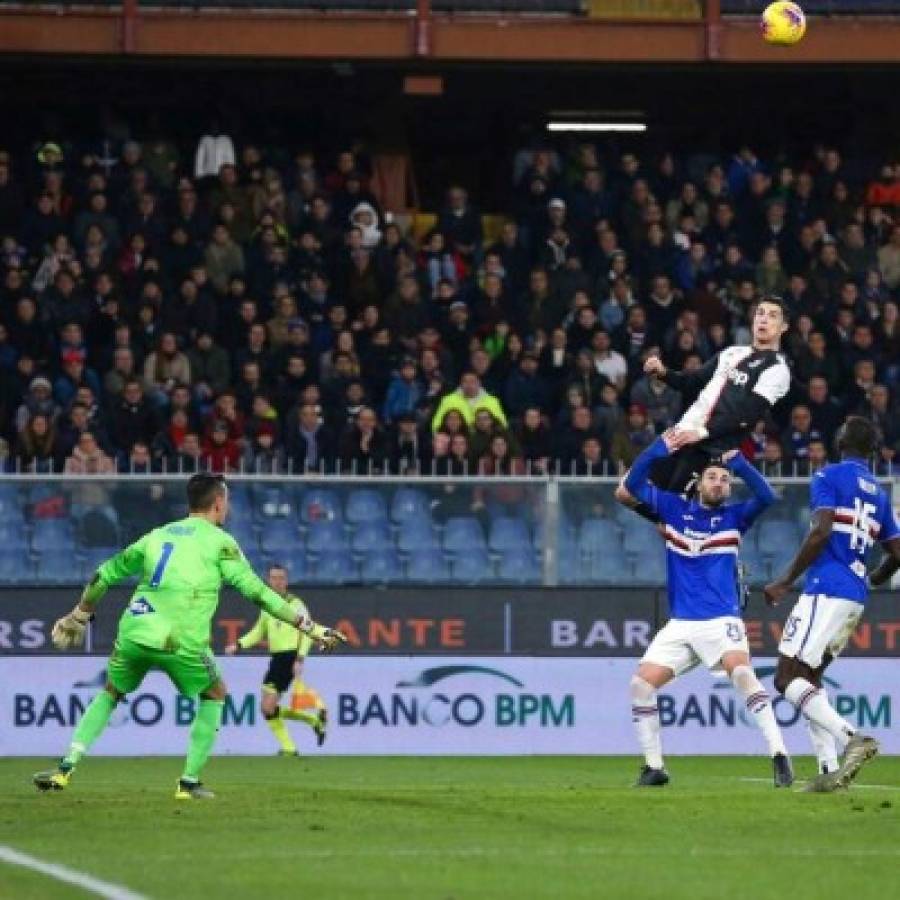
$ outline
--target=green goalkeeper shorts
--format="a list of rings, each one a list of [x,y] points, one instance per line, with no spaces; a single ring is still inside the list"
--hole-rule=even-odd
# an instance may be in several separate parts
[[[200,653],[179,651],[171,652],[142,646],[119,636],[108,663],[107,676],[110,683],[122,694],[128,694],[138,688],[150,670],[158,670],[167,674],[181,695],[192,697],[202,693],[220,680],[221,676],[213,655],[209,650]]]

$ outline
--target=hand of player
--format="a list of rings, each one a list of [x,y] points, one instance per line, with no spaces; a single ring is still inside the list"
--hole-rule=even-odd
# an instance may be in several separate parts
[[[227,645],[224,649],[225,654],[230,656],[231,655],[235,655],[238,651],[238,646],[235,642]]]
[[[644,373],[647,375],[659,378],[663,378],[667,371],[666,366],[664,365],[659,357],[654,355],[649,357],[644,364]]]
[[[319,648],[321,652],[326,653],[333,652],[339,645],[347,643],[347,638],[340,630],[336,629],[327,628],[319,641]]]
[[[723,463],[728,464],[738,456],[740,450],[736,448],[725,452],[726,453],[722,454],[721,459]]]
[[[70,613],[60,619],[55,623],[51,632],[51,641],[56,649],[65,650],[83,646],[86,627],[91,618],[90,614],[81,610],[77,605]]]
[[[769,584],[764,587],[764,596],[767,604],[774,607],[791,591],[791,585],[782,581],[776,581]]]
[[[703,433],[695,429],[684,429],[676,426],[676,427],[667,432],[671,437],[666,441],[671,453],[684,447],[698,442],[704,439]]]

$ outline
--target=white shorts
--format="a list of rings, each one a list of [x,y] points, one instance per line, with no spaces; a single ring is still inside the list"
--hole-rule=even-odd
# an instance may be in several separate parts
[[[739,617],[727,616],[701,621],[672,619],[658,632],[647,649],[641,661],[669,668],[678,676],[690,670],[702,662],[709,670],[720,671],[722,657],[730,652],[741,651],[750,654],[744,623]]]
[[[864,610],[863,604],[855,601],[819,595],[802,594],[787,618],[779,647],[780,654],[797,659],[815,669],[822,665],[826,652],[834,658],[839,655],[855,630]]]

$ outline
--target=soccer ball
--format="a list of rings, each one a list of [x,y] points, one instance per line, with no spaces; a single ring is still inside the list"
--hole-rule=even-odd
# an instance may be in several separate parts
[[[794,45],[802,39],[806,30],[806,21],[804,12],[797,3],[780,0],[770,4],[763,12],[761,18],[761,28],[764,39],[769,43],[779,45]]]

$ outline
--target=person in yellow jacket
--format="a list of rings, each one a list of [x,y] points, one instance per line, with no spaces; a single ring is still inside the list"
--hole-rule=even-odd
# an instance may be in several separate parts
[[[499,399],[483,389],[479,376],[470,370],[462,375],[459,388],[443,397],[432,420],[432,431],[435,433],[439,431],[447,413],[454,410],[460,413],[468,428],[472,427],[477,411],[485,409],[506,428],[507,419]]]
[[[263,680],[260,711],[279,744],[279,755],[292,756],[300,755],[285,725],[284,719],[303,721],[314,730],[319,747],[325,742],[327,723],[327,712],[324,702],[316,691],[303,684],[302,673],[305,660],[314,642],[291,625],[280,621],[263,611],[253,627],[235,643],[225,647],[226,654],[232,655],[266,641],[271,654],[269,666]],[[288,576],[284,567],[274,564],[268,570],[267,582],[272,589],[300,613],[308,615],[307,609],[302,600],[288,593]],[[292,686],[292,699],[290,707],[280,707],[281,695]]]

